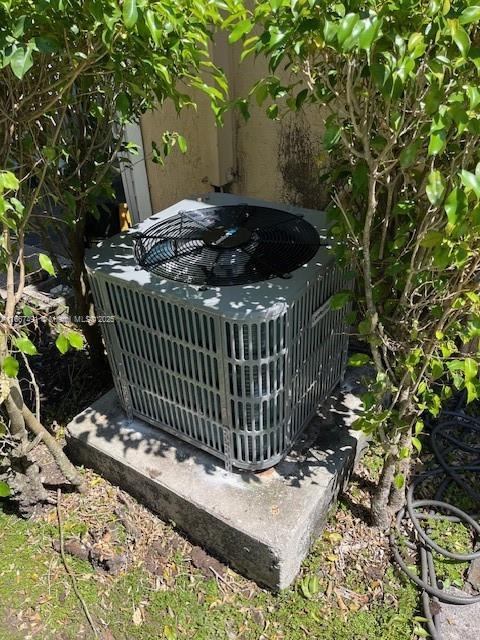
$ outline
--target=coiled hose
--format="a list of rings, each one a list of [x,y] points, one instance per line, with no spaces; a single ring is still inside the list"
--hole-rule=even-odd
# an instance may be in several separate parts
[[[396,524],[389,538],[396,562],[412,581],[422,589],[422,602],[429,632],[434,640],[441,640],[438,624],[439,603],[466,605],[480,602],[480,595],[456,595],[445,591],[437,577],[434,564],[434,553],[459,562],[470,562],[480,557],[480,549],[475,550],[477,540],[480,536],[479,516],[465,511],[445,500],[445,496],[452,484],[480,508],[480,494],[475,487],[480,487],[480,421],[458,410],[445,411],[437,422],[431,425],[430,443],[435,465],[414,478],[407,490],[406,505],[397,513]],[[470,528],[474,535],[473,551],[469,553],[456,553],[442,547],[431,538],[422,523],[426,520],[440,520],[458,523]],[[410,569],[401,552],[403,548],[417,552],[419,556],[420,571],[418,575]],[[416,497],[428,483],[438,483],[432,499],[420,499]]]

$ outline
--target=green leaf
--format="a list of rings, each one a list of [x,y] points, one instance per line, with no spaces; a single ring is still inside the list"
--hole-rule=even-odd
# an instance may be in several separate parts
[[[25,22],[26,16],[22,15],[16,22],[12,31],[14,38],[19,39],[22,37],[25,32]]]
[[[443,98],[443,92],[437,84],[433,82],[430,86],[425,97],[425,108],[427,115],[432,116],[436,114],[441,103]]]
[[[348,360],[348,365],[351,366],[362,366],[370,362],[370,358],[367,354],[359,353],[355,353],[357,354],[352,354]]]
[[[34,311],[30,306],[26,305],[25,304],[22,310],[23,315],[27,318],[33,317],[34,313]]]
[[[424,38],[423,34],[419,32],[413,32],[410,36],[408,40],[407,49],[409,53],[413,52],[418,44],[422,42],[423,42]]]
[[[301,108],[306,99],[308,95],[308,89],[304,89],[298,93],[295,100],[295,106],[297,110]]]
[[[434,381],[438,379],[442,376],[444,372],[443,365],[441,360],[437,358],[435,358],[431,360],[430,366],[431,374]]]
[[[463,361],[457,359],[455,360],[451,360],[447,365],[448,369],[452,372],[459,371],[464,371],[464,366],[465,366]]]
[[[454,188],[447,197],[445,201],[445,209],[449,223],[455,225],[459,217],[465,212],[466,208],[466,200],[464,192],[458,188]]]
[[[266,113],[268,118],[273,120],[277,118],[278,116],[278,105],[276,104],[272,104],[274,105],[271,105],[267,108]]]
[[[149,8],[145,13],[145,20],[155,45],[158,47],[161,45],[162,30],[158,26],[155,14],[156,13]]]
[[[302,594],[306,599],[310,600],[315,594],[319,592],[320,588],[318,577],[315,575],[307,575],[302,579],[300,583],[300,587]]]
[[[460,51],[463,57],[466,58],[468,54],[470,47],[470,39],[468,33],[459,24],[456,20],[449,21],[450,25],[451,33],[452,38],[455,43]]]
[[[430,136],[428,150],[428,156],[434,156],[440,154],[444,149],[446,145],[446,134],[444,129],[431,132]]]
[[[394,486],[398,489],[400,490],[404,485],[405,483],[405,478],[403,474],[397,474],[394,479]]]
[[[69,349],[70,344],[67,338],[64,334],[59,334],[55,342],[57,348],[61,354],[65,354]]]
[[[19,216],[22,216],[24,212],[25,208],[25,206],[18,199],[14,197],[10,197],[10,202],[14,207]]]
[[[432,205],[437,206],[441,201],[445,191],[445,182],[443,177],[439,170],[432,170],[429,175],[428,179],[428,183],[426,189],[426,193],[428,198]]]
[[[345,41],[351,34],[355,26],[359,20],[359,15],[354,13],[349,13],[340,21],[338,31],[337,38],[340,45],[342,45]]]
[[[400,448],[399,453],[398,455],[400,460],[406,459],[410,457],[410,450],[409,448],[405,446]]]
[[[131,104],[129,96],[124,92],[120,92],[116,99],[115,105],[118,112],[121,116],[124,119],[128,118],[130,112],[130,108]]]
[[[36,348],[34,344],[25,336],[20,337],[14,337],[13,341],[16,347],[23,353],[29,355],[35,355],[38,353]]]
[[[261,106],[269,94],[269,87],[266,83],[262,83],[257,85],[254,91],[255,98],[258,105],[259,106]]]
[[[59,43],[54,37],[46,36],[35,37],[35,44],[37,49],[42,53],[52,53],[58,51],[60,48]]]
[[[32,52],[30,47],[25,48],[21,47],[17,48],[10,58],[10,66],[14,74],[20,81],[23,77],[32,66],[33,64],[32,56]]]
[[[380,19],[377,16],[363,20],[363,29],[359,35],[358,44],[361,49],[369,50],[373,42],[377,37],[380,29],[381,23]]]
[[[381,89],[385,86],[391,75],[390,69],[386,66],[382,64],[378,63],[373,63],[370,67],[370,72],[373,79],[376,85]]]
[[[325,123],[325,130],[323,138],[323,144],[326,150],[329,151],[333,149],[339,140],[341,132],[341,127],[336,120],[334,116],[329,116]]]
[[[68,341],[72,347],[78,350],[82,349],[84,345],[83,335],[79,332],[75,331],[69,331],[66,335]]]
[[[317,575],[311,575],[309,581],[309,590],[313,595],[319,592],[320,588],[319,580],[318,579]]]
[[[477,387],[473,382],[469,381],[465,382],[465,387],[467,391],[467,402],[468,404],[477,399],[478,397],[478,392]]]
[[[415,161],[422,142],[419,138],[404,148],[401,152],[399,156],[400,164],[403,169],[407,168],[411,166]]]
[[[476,293],[472,291],[468,291],[467,293],[466,291],[466,295],[469,300],[475,304],[479,304],[477,303],[480,302],[480,296]]]
[[[364,161],[360,160],[360,161],[356,163],[354,170],[352,172],[352,185],[355,190],[364,195],[367,191],[368,185],[368,165]]]
[[[3,370],[8,377],[14,378],[18,375],[19,365],[18,361],[12,356],[6,356],[2,364]]]
[[[344,307],[349,301],[352,295],[351,292],[340,292],[333,295],[330,299],[330,310],[338,310]]]
[[[0,497],[5,498],[5,497],[9,497],[11,494],[10,488],[9,488],[8,484],[2,481],[0,481]]]
[[[19,186],[19,181],[13,173],[9,171],[0,171],[0,192],[5,189],[10,190],[18,190]]]
[[[41,268],[45,270],[50,276],[54,276],[55,274],[55,270],[52,262],[49,256],[45,254],[41,253],[39,255],[39,261]]]
[[[459,17],[459,23],[462,25],[480,21],[480,6],[472,5],[472,6],[465,8],[462,12]]]
[[[185,154],[187,150],[187,143],[185,137],[179,134],[178,133],[177,139],[178,145],[181,152],[181,153]]]
[[[163,633],[166,640],[177,640],[177,636],[175,631],[173,627],[169,625],[165,625],[163,629]]]
[[[326,43],[332,43],[338,31],[338,24],[328,20],[325,20],[323,35]]]
[[[480,181],[479,177],[472,173],[463,169],[461,172],[461,180],[463,185],[469,190],[473,190],[476,196],[480,199]]]
[[[478,366],[476,362],[471,358],[465,358],[464,366],[465,380],[470,381],[476,377],[478,372]]]
[[[244,20],[239,22],[230,34],[228,39],[231,44],[239,40],[243,36],[251,31],[252,27],[252,24],[250,20]]]
[[[480,92],[477,86],[469,85],[467,88],[467,93],[469,100],[469,106],[471,110],[475,109],[480,102]]]
[[[44,156],[47,161],[52,162],[54,161],[57,155],[57,149],[54,147],[49,146],[45,146],[42,150]]]
[[[422,445],[420,440],[416,437],[412,437],[412,443],[418,453],[420,453],[422,449]]]
[[[444,236],[441,232],[435,230],[431,230],[426,233],[425,237],[421,240],[420,245],[427,248],[432,248],[441,244],[443,240]]]
[[[372,325],[371,318],[367,317],[358,324],[358,330],[361,335],[366,335],[370,333],[372,329]]]
[[[123,17],[123,21],[127,29],[132,29],[135,25],[138,19],[137,0],[124,0],[123,5],[123,12],[122,10]]]

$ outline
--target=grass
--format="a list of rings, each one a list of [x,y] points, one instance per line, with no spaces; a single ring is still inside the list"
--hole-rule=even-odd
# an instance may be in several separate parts
[[[261,589],[229,570],[221,580],[193,566],[189,554],[190,545],[175,533],[181,544],[173,548],[161,576],[151,575],[142,559],[133,560],[125,571],[115,577],[93,569],[89,562],[70,557],[68,561],[77,578],[79,589],[106,640],[187,640],[303,640],[307,637],[325,640],[409,640],[415,636],[418,595],[416,589],[383,560],[382,575],[372,577],[367,570],[372,563],[373,552],[384,553],[382,543],[364,541],[361,551],[349,553],[350,540],[372,533],[371,529],[354,518],[345,504],[331,517],[325,533],[317,542],[303,564],[301,575],[292,587],[276,595]],[[58,553],[51,546],[58,536],[53,512],[44,521],[25,521],[0,510],[0,640],[35,639],[81,640],[93,638]],[[64,510],[65,537],[85,536],[88,526],[80,511],[68,509],[68,503]],[[165,536],[170,535],[167,526],[163,524]],[[359,490],[353,481],[353,493]]]
[[[472,552],[473,548],[471,532],[468,528],[461,523],[452,522],[445,520],[434,519],[430,518],[423,523],[428,534],[438,545],[455,553],[463,554]],[[470,565],[470,562],[460,562],[445,557],[435,552],[433,558],[438,579],[442,581],[445,588],[447,588],[452,584],[458,587],[463,587],[466,573]]]

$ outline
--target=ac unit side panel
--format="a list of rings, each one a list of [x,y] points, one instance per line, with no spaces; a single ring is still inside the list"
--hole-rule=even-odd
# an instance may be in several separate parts
[[[229,423],[233,436],[233,453],[236,461],[249,465],[265,465],[273,458],[280,458],[285,448],[285,410],[286,400],[285,377],[288,345],[287,340],[287,313],[273,320],[267,320],[257,323],[240,323],[228,320],[223,322],[227,406],[229,410]]]
[[[225,425],[222,401],[224,397],[221,341],[218,335],[218,323],[214,317],[151,296],[143,292],[106,280],[103,285],[111,312],[115,318],[113,329],[115,340],[106,340],[110,345],[109,355],[112,366],[124,378],[132,405],[133,413],[155,424],[165,425],[194,442],[198,442],[221,457],[224,451],[223,432]]]
[[[101,277],[91,277],[89,278],[95,307],[97,312],[97,316],[101,316],[102,321],[99,324],[106,348],[107,356],[112,373],[113,382],[119,398],[125,409],[128,406],[127,389],[125,385],[125,378],[122,367],[121,352],[116,337],[116,330],[114,322],[110,322],[114,315],[109,303],[108,296],[104,281]]]
[[[332,295],[351,286],[344,271],[333,265],[294,303],[290,312],[290,354],[287,374],[289,381],[288,386],[290,393],[290,417],[288,425],[288,437],[293,440],[302,430],[316,408],[327,400],[327,396],[336,385],[342,376],[345,368],[348,340],[345,323],[347,309],[331,310],[329,301]]]
[[[330,299],[333,294],[350,287],[344,271],[333,265],[294,303],[290,313],[290,353],[288,370],[290,397],[289,407],[288,438],[293,441],[302,430],[317,407],[327,400],[328,395],[342,377],[345,367],[348,344],[345,322],[346,309],[332,310],[330,306]]]

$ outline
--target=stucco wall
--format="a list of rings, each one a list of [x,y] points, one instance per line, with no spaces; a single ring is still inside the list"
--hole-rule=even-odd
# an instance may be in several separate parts
[[[233,191],[272,200],[278,200],[313,208],[322,206],[326,203],[319,179],[326,159],[321,147],[323,129],[321,113],[317,109],[307,107],[296,113],[289,113],[278,121],[268,119],[264,111],[268,102],[260,109],[253,100],[251,107],[251,117],[247,122],[237,113],[236,118],[236,151],[238,171],[238,180],[233,186]],[[239,68],[233,79],[236,96],[246,96],[250,88],[257,79],[267,74],[265,61],[251,58],[245,61]]]
[[[214,161],[215,151],[213,131],[214,127],[214,120],[206,99],[203,95],[195,96],[197,110],[192,108],[184,109],[179,117],[171,104],[167,104],[160,109],[146,114],[141,118],[141,128],[152,207],[153,211],[158,211],[193,193],[200,193],[211,190],[208,173]],[[153,162],[151,153],[152,141],[161,144],[162,134],[166,131],[176,131],[186,138],[188,146],[188,152],[183,156],[177,148],[173,150],[162,165]]]
[[[316,109],[308,108],[296,114],[289,114],[279,121],[268,120],[264,108],[259,108],[253,99],[250,118],[246,123],[240,113],[233,113],[225,126],[233,129],[233,161],[234,179],[227,189],[231,192],[276,201],[283,201],[314,208],[319,208],[325,205],[324,191],[319,178],[326,159],[321,150],[322,118]],[[198,109],[181,112],[179,118],[170,105],[145,115],[141,124],[153,210],[157,211],[186,196],[211,190],[218,164],[219,148],[228,143],[230,136],[216,130],[207,99],[198,95]],[[230,90],[233,97],[246,96],[254,83],[266,73],[266,63],[261,60],[248,59],[239,64],[237,51],[230,47],[223,62],[229,76]],[[187,138],[188,152],[184,157],[177,151],[170,156],[163,167],[154,164],[148,156],[152,140],[160,140],[163,130],[177,130]]]

